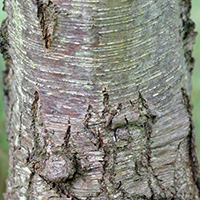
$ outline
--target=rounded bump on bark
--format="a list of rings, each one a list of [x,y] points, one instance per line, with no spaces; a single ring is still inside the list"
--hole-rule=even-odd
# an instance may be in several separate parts
[[[68,180],[69,179],[73,178],[73,176],[75,172],[75,168],[73,163],[71,160],[64,156],[53,155],[51,156],[50,156],[48,160],[47,160],[45,164],[45,168],[43,170],[40,174],[41,175],[46,179],[52,182],[64,182]]]

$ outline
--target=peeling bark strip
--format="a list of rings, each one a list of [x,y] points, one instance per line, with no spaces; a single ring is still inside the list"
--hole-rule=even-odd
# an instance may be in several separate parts
[[[171,1],[109,0],[75,0],[71,1],[63,0],[5,0],[5,9],[8,14],[8,20],[1,26],[6,28],[8,32],[1,32],[2,44],[1,48],[9,65],[7,76],[10,91],[6,93],[9,99],[8,108],[10,112],[8,116],[9,126],[10,167],[5,200],[20,199],[28,200],[49,199],[103,200],[168,199],[198,200],[200,196],[199,191],[198,165],[194,149],[194,138],[189,99],[191,53],[194,38],[193,25],[189,20],[190,1],[178,0]],[[43,39],[45,43],[45,48],[51,48],[47,52],[44,48]]]
[[[57,18],[57,14],[58,9],[57,7],[52,1],[48,0],[36,0],[37,2],[38,11],[37,15],[40,22],[41,27],[42,31],[42,38],[45,42],[45,46],[47,49],[49,48],[51,43],[52,43],[55,30]]]

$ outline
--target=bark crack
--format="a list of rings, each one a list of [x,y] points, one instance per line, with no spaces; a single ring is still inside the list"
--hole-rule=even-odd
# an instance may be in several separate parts
[[[122,186],[123,186],[123,183],[121,181],[117,182],[116,183],[115,176],[115,171],[117,160],[117,147],[118,146],[114,145],[112,155],[113,153],[113,157],[112,170],[110,172],[110,177],[109,179],[113,186],[115,190],[115,192],[116,192],[120,191],[122,194],[123,199],[131,199],[130,194],[129,196],[128,192],[125,191]],[[114,143],[115,145],[115,142]]]
[[[30,170],[34,173],[36,172],[38,175],[49,183],[62,183],[73,178],[75,171],[75,163],[72,157],[71,153],[68,153],[67,149],[71,132],[71,127],[70,120],[68,120],[68,127],[66,131],[66,134],[64,138],[63,151],[58,150],[53,146],[55,146],[52,140],[52,136],[55,131],[47,130],[43,122],[41,110],[42,104],[40,98],[39,93],[37,89],[35,89],[34,96],[34,100],[32,104],[31,110],[32,116],[32,122],[31,126],[33,130],[34,143],[35,148],[29,156],[29,158],[24,160],[28,161]]]
[[[71,127],[70,118],[68,121],[68,125],[65,137],[64,138],[64,147],[65,149],[68,148],[69,145],[68,145],[71,134]]]
[[[108,199],[108,193],[107,186],[105,182],[106,169],[108,165],[109,153],[107,149],[108,148],[103,148],[104,153],[103,164],[103,172],[101,182],[101,189],[107,196]],[[101,194],[99,193],[98,195],[97,193],[97,197]]]
[[[152,138],[151,140],[151,136],[153,129],[153,124],[155,124],[157,120],[157,116],[153,114],[152,113],[147,102],[143,96],[142,95],[140,91],[138,91],[139,95],[139,100],[138,108],[140,113],[140,117],[143,122],[144,132],[145,130],[146,142],[146,152],[144,156],[143,154],[143,160],[142,165],[147,168],[147,169],[149,176],[149,180],[148,182],[151,193],[152,193],[151,198],[151,199],[164,198],[166,199],[168,195],[167,194],[167,193],[171,193],[172,195],[172,192],[167,189],[163,187],[155,173],[153,167],[151,163],[151,145],[153,142]],[[136,173],[140,175],[140,173],[138,172]]]
[[[35,172],[32,172],[29,177],[29,181],[27,189],[27,198],[28,200],[31,199],[31,187],[34,175],[35,175]]]
[[[41,26],[42,34],[42,39],[43,39],[45,43],[45,47],[48,49],[49,48],[51,43],[52,43],[55,31],[55,29],[57,21],[58,7],[53,2],[49,0],[46,2],[43,0],[37,0],[37,5],[38,9],[37,16]]]
[[[23,117],[22,119],[23,114],[23,110],[21,110],[20,115],[20,123],[19,132],[19,136],[18,145],[20,149],[22,147],[21,143],[22,131],[22,121]]]

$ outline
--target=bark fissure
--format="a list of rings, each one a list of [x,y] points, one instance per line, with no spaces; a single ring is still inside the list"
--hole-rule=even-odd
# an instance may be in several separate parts
[[[30,200],[31,200],[31,199],[32,193],[31,195],[32,188],[31,190],[33,178],[35,174],[35,172],[32,172],[29,177],[29,181],[27,189],[27,199]]]
[[[116,168],[118,152],[120,152],[121,147],[117,147],[115,143],[119,140],[116,132],[122,128],[128,129],[129,126],[135,126],[143,130],[145,134],[146,140],[145,149],[145,154],[141,153],[141,161],[135,161],[135,170],[137,175],[141,176],[139,168],[142,167],[146,168],[148,175],[148,184],[151,191],[151,199],[160,198],[167,198],[168,196],[172,196],[176,195],[169,190],[169,189],[164,187],[159,179],[155,173],[152,165],[151,164],[151,146],[154,141],[151,138],[151,134],[153,130],[152,126],[157,122],[158,118],[155,114],[153,114],[148,105],[148,103],[142,95],[140,91],[138,91],[139,94],[138,99],[138,103],[133,104],[131,101],[130,104],[134,107],[138,106],[138,110],[140,114],[139,118],[130,124],[124,115],[124,124],[116,128],[112,126],[112,122],[115,118],[115,116],[120,115],[120,111],[119,106],[121,109],[122,105],[118,106],[117,110],[111,109],[109,103],[104,108],[102,116],[97,115],[104,120],[99,124],[103,125],[103,129],[113,132],[114,139],[112,143],[112,151],[113,159],[109,179],[116,191],[121,192],[123,198],[131,198],[131,194],[127,193],[125,189],[123,189],[123,182],[119,181],[118,184],[115,180],[115,168]],[[107,185],[105,183],[105,178],[104,178],[109,159],[111,152],[107,150],[106,152],[106,147],[103,147],[104,151],[104,158],[106,158],[106,163],[104,162],[103,166],[104,172],[101,180],[102,190],[108,195]],[[92,130],[92,125],[91,120],[94,116],[93,117],[94,110],[91,105],[90,105],[85,118],[83,123],[88,130]],[[103,143],[102,134],[100,137],[100,129],[97,130],[99,139],[99,145],[101,148],[101,139]],[[91,133],[95,136],[94,132]],[[100,194],[96,195],[99,196]],[[111,113],[114,112],[114,114]]]
[[[64,142],[62,147],[63,151],[60,151],[55,148],[52,140],[52,135],[56,132],[53,130],[48,130],[45,125],[42,119],[42,115],[41,110],[42,105],[38,90],[35,88],[34,96],[34,100],[32,104],[31,110],[32,114],[32,122],[31,126],[33,131],[33,135],[35,144],[35,148],[32,152],[28,159],[27,158],[29,165],[29,169],[33,172],[31,173],[36,173],[44,180],[49,184],[54,182],[57,186],[57,183],[61,182],[61,183],[71,179],[74,177],[75,169],[75,164],[72,158],[67,158],[72,155],[67,152],[68,146],[71,130],[70,120],[68,120],[68,125],[65,136],[63,139]],[[60,194],[63,189],[58,186],[56,187]]]
[[[21,147],[25,148],[24,147],[21,143],[22,131],[22,127],[23,121],[22,123],[23,117],[22,119],[23,115],[23,110],[21,110],[20,116],[20,120],[19,133],[19,137],[18,144],[19,148],[23,148]]]
[[[102,135],[99,129],[98,130],[99,145],[99,148],[102,148],[103,146],[103,142]]]
[[[114,188],[115,193],[117,193],[121,192],[123,200],[124,199],[131,199],[131,197],[129,193],[127,192],[126,191],[123,187],[123,183],[120,181],[118,182],[115,180],[116,172],[117,158],[120,147],[119,149],[116,144],[117,141],[113,141],[114,148],[113,149],[113,159],[112,170],[110,172],[110,181],[112,184]],[[115,131],[117,131],[116,129]]]
[[[108,199],[108,193],[107,186],[105,182],[105,177],[107,170],[109,155],[109,154],[108,150],[104,147],[103,146],[104,154],[103,162],[102,165],[103,163],[103,168],[102,179],[100,180],[101,182],[101,188],[102,192],[104,192],[106,195]],[[95,197],[98,197],[101,193],[100,193]]]
[[[151,199],[163,198],[167,199],[167,196],[169,196],[171,192],[172,196],[173,194],[170,190],[166,188],[161,184],[161,180],[159,180],[154,171],[153,167],[151,163],[151,156],[152,158],[151,151],[151,145],[153,142],[151,135],[153,131],[153,127],[152,127],[156,122],[158,118],[155,114],[153,114],[148,105],[148,103],[142,95],[140,91],[138,91],[139,95],[138,101],[139,101],[138,107],[140,114],[141,121],[143,121],[143,125],[145,133],[146,139],[146,151],[144,156],[143,159],[145,158],[146,161],[143,160],[143,163],[147,163],[143,166],[147,168],[149,176],[149,182],[148,180],[149,187],[151,191],[152,195],[151,194]]]
[[[34,100],[31,107],[32,119],[31,129],[33,130],[33,134],[35,146],[35,151],[41,150],[41,147],[44,146],[44,142],[46,142],[42,139],[44,139],[40,134],[38,128],[40,129],[41,127],[44,128],[44,125],[42,120],[41,105],[42,107],[40,100],[39,94],[37,89],[35,88],[34,96]]]
[[[177,174],[178,169],[174,168],[173,178],[174,188],[175,191],[174,196],[177,196],[178,192],[178,181],[176,176]],[[181,144],[182,146],[183,141],[179,142],[179,143],[177,147],[176,158],[174,162],[174,167],[178,162],[178,158],[179,154],[178,156],[180,149]]]
[[[45,47],[48,49],[53,41],[56,24],[57,23],[58,7],[52,1],[48,0],[47,1],[43,0],[35,0],[37,1],[37,5],[38,9],[37,16],[40,22],[42,33],[42,39],[43,39],[45,43]]]
[[[66,133],[66,136],[64,138],[64,143],[63,146],[64,144],[64,149],[67,149],[68,147],[69,140],[71,135],[71,129],[70,118],[68,121],[68,125]]]

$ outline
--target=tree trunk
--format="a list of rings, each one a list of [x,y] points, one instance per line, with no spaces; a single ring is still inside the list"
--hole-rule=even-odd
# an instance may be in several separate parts
[[[10,170],[7,182],[7,191],[4,195],[6,200],[65,199],[102,199],[200,199],[199,172],[195,149],[194,129],[191,117],[190,90],[190,79],[193,63],[191,53],[195,35],[193,22],[188,18],[191,5],[190,0],[173,0],[169,1],[157,0],[100,0],[5,0],[5,10],[8,14],[8,18],[3,22],[1,30],[1,47],[7,67],[4,73],[4,88],[7,116],[7,127],[10,152]]]

